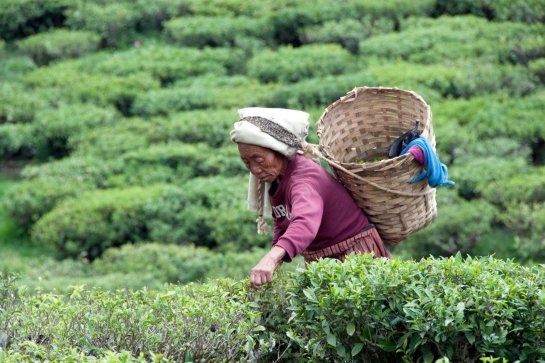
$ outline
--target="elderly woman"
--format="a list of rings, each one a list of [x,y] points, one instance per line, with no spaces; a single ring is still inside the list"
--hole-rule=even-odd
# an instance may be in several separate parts
[[[250,172],[249,207],[262,213],[269,210],[275,223],[271,249],[250,272],[250,285],[255,288],[272,281],[273,271],[283,261],[290,262],[296,255],[302,255],[307,262],[326,257],[343,260],[350,253],[373,253],[375,257],[392,257],[385,247],[377,231],[340,182],[315,162],[302,155],[307,146],[305,140],[308,129],[308,114],[301,111],[282,109],[260,108],[246,108],[239,110],[240,120],[235,123],[230,135],[232,140],[236,142],[242,160]],[[258,220],[263,230],[262,214]]]

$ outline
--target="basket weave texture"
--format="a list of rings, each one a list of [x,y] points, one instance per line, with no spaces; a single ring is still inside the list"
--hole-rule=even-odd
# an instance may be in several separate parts
[[[318,122],[318,133],[322,155],[332,168],[335,174],[378,230],[384,242],[394,245],[405,239],[411,234],[429,225],[437,215],[437,211],[434,188],[430,188],[426,179],[417,183],[407,182],[422,172],[423,168],[410,153],[388,160],[388,147],[396,139],[407,131],[415,127],[415,120],[419,120],[422,134],[435,149],[435,136],[433,131],[431,110],[427,103],[416,93],[396,88],[374,87],[357,87],[327,107]]]

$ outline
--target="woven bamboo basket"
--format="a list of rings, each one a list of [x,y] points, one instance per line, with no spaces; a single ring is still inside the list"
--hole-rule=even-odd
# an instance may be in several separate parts
[[[384,242],[394,245],[405,239],[411,234],[429,225],[437,215],[435,189],[428,186],[427,179],[417,183],[407,182],[423,171],[422,166],[408,153],[388,160],[388,147],[396,139],[407,131],[415,127],[415,120],[419,120],[422,134],[435,149],[435,137],[432,125],[431,109],[423,99],[414,92],[395,88],[373,87],[357,87],[326,108],[318,122],[319,143],[323,158],[332,168],[335,174],[376,227]]]

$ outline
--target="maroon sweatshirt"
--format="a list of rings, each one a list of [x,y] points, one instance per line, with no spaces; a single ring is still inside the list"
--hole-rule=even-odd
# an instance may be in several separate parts
[[[272,209],[272,214],[274,225],[273,245],[283,248],[287,253],[283,260],[290,261],[304,250],[319,250],[342,241],[353,236],[361,231],[369,222],[366,216],[358,206],[341,183],[316,163],[300,155],[296,155],[288,164],[286,172],[279,183],[273,183],[269,192]],[[408,150],[422,166],[426,164],[425,155],[419,147],[413,146]]]
[[[286,172],[279,183],[273,183],[269,192],[271,202],[274,225],[274,233],[272,244],[284,249],[287,253],[284,259],[289,261],[305,250],[318,250],[340,242],[358,233],[369,224],[368,219],[339,181],[338,181],[318,164],[300,155],[296,155],[288,164]]]

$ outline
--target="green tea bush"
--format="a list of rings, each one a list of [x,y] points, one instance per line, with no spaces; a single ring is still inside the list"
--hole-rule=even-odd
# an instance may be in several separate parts
[[[88,157],[82,156],[70,157],[41,164],[33,165],[31,164],[25,167],[21,172],[22,179],[32,180],[41,179],[47,179],[61,184],[71,180],[86,184],[90,184],[102,188],[108,187],[107,179],[113,172],[114,166],[111,161],[91,156]]]
[[[246,170],[239,157],[238,151],[235,146],[219,149],[213,149],[204,144],[192,144],[168,143],[166,144],[154,144],[147,148],[128,152],[120,156],[119,160],[115,162],[115,176],[110,177],[110,183],[121,187],[125,185],[143,185],[157,183],[181,183],[198,176],[220,175],[227,176],[241,175]]]
[[[322,24],[305,27],[301,32],[301,36],[303,43],[338,43],[353,54],[358,54],[359,50],[359,43],[363,40],[375,35],[390,32],[394,29],[394,24],[392,20],[384,18],[374,19],[368,17],[360,20],[351,18],[328,21]]]
[[[113,107],[107,108],[96,107],[91,104],[68,104],[62,105],[56,109],[47,109],[40,112],[36,117],[32,124],[33,128],[33,137],[31,145],[36,156],[42,159],[47,159],[51,157],[57,158],[65,156],[71,151],[67,143],[69,138],[73,135],[85,132],[99,126],[117,123],[120,118],[118,113]]]
[[[543,263],[545,260],[545,237],[545,203],[542,202],[531,204],[520,204],[514,203],[510,204],[506,212],[502,215],[502,219],[507,226],[516,233],[515,245],[518,254],[524,261],[528,261],[532,263]]]
[[[545,285],[545,275],[543,267],[524,268],[511,262],[487,258],[463,260],[459,257],[446,259],[424,259],[418,262],[397,260],[373,259],[367,255],[350,257],[345,263],[327,259],[314,263],[296,276],[296,283],[288,291],[293,315],[290,326],[293,330],[291,334],[306,353],[318,361],[420,361],[434,361],[444,356],[451,361],[477,361],[484,356],[498,356],[510,360],[532,361],[542,358],[545,353],[543,334],[545,301],[542,292]]]
[[[159,80],[163,86],[177,80],[207,74],[219,75],[232,72],[237,72],[241,65],[242,52],[237,49],[218,48],[210,49],[180,48],[156,44],[148,44],[144,41],[141,47],[110,53],[103,52],[92,56],[83,58],[78,60],[77,67],[83,71],[99,75],[107,74],[118,76],[128,76],[132,74],[148,73]]]
[[[495,93],[503,90],[513,96],[525,96],[535,90],[537,86],[525,67],[509,65],[475,64],[461,64],[448,66],[443,64],[423,65],[399,61],[386,64],[372,62],[367,69],[368,77],[385,86],[395,86],[411,90],[413,85],[425,86],[437,92],[444,98],[469,98],[485,94]]]
[[[34,180],[23,181],[14,186],[4,197],[3,204],[8,215],[12,218],[26,231],[30,230],[31,226],[44,215],[54,208],[56,204],[66,198],[76,196],[89,190],[95,188],[91,184],[75,180],[63,180],[65,181],[46,179],[38,179]]]
[[[530,70],[542,84],[545,84],[545,58],[541,58],[534,61],[532,61],[527,65]]]
[[[1,37],[0,40],[0,57],[2,57],[3,58],[5,54],[4,55],[5,49],[4,49],[5,47],[5,42]]]
[[[99,290],[88,291],[77,287],[68,295],[43,294],[38,296],[9,297],[14,308],[0,314],[4,333],[10,341],[9,354],[26,354],[39,359],[47,356],[60,357],[67,352],[73,356],[96,357],[113,362],[118,354],[120,361],[133,361],[129,357],[140,357],[159,362],[167,360],[176,361],[250,361],[259,353],[250,335],[264,328],[257,323],[259,313],[251,307],[252,302],[247,299],[247,289],[241,288],[240,283],[224,280],[212,285],[191,285],[184,287],[174,287],[153,292],[148,290],[107,292]],[[15,310],[25,319],[15,318]],[[53,345],[56,353],[48,352]]]
[[[456,188],[461,196],[467,199],[481,198],[484,192],[490,184],[503,180],[528,171],[529,167],[526,160],[520,157],[504,158],[496,156],[489,156],[485,157],[476,157],[465,163],[456,164],[449,168],[450,177],[457,183]]]
[[[66,25],[73,29],[82,30],[87,30],[99,34],[102,38],[103,43],[107,46],[118,46],[125,40],[133,35],[138,18],[137,8],[128,3],[120,2],[109,2],[104,4],[89,2],[80,2],[77,6],[66,11]]]
[[[21,76],[26,73],[36,68],[36,66],[30,57],[23,55],[10,53],[2,57],[0,54],[0,78],[5,82],[9,82],[18,81]]]
[[[418,16],[425,16],[431,13],[434,9],[435,1],[427,0],[412,2],[405,0],[378,3],[374,1],[348,1],[335,3],[328,1],[299,1],[293,6],[286,6],[277,10],[270,16],[274,29],[275,39],[278,44],[292,44],[297,45],[301,44],[304,37],[304,29],[309,26],[322,24],[329,21],[338,21],[343,19],[352,18],[358,20],[368,18],[375,20],[382,18],[394,22],[394,29],[398,26],[401,19],[411,15]]]
[[[165,29],[169,37],[182,46],[203,48],[207,46],[216,47],[228,47],[238,45],[237,39],[248,37],[259,38],[263,41],[271,43],[272,34],[272,27],[265,19],[245,16],[230,17],[230,16],[186,16],[170,20],[164,23]]]
[[[434,13],[438,15],[446,13],[451,15],[458,14],[473,14],[490,19],[519,21],[529,23],[537,23],[542,22],[545,18],[545,6],[542,0],[522,1],[518,0],[516,1],[502,0],[491,2],[486,0],[472,1],[460,1],[452,2],[445,0],[439,0],[437,3]]]
[[[160,115],[166,115],[181,111],[188,111],[202,109],[222,109],[243,106],[260,105],[271,93],[275,85],[263,85],[254,79],[242,76],[226,77],[218,77],[204,76],[178,83],[171,87],[149,92],[136,98],[132,110],[133,114],[145,117]]]
[[[137,29],[141,32],[150,32],[163,29],[163,23],[167,20],[184,15],[189,15],[189,2],[186,0],[157,0],[150,2],[147,0],[137,0],[134,4],[138,10],[136,11],[140,14],[137,21]]]
[[[137,273],[150,274],[163,283],[177,283],[184,284],[198,280],[202,281],[207,273],[215,262],[215,253],[205,248],[196,248],[192,246],[183,246],[169,245],[154,243],[144,243],[137,245],[128,244],[118,248],[112,248],[105,251],[101,258],[93,262],[93,270],[97,272],[107,273],[116,272],[127,274],[128,273]]]
[[[471,253],[473,249],[485,235],[491,232],[493,224],[499,212],[492,204],[484,200],[478,200],[466,201],[457,196],[454,191],[438,190],[438,214],[436,220],[430,225],[412,236],[395,249],[394,254],[398,254],[398,249],[403,256],[407,252],[411,257],[418,258],[432,256],[450,256],[456,254],[459,250],[463,253]],[[458,179],[451,178],[458,183]]]
[[[23,78],[23,83],[30,87],[38,87],[55,88],[59,91],[59,96],[68,102],[92,102],[99,106],[107,106],[114,105],[124,114],[129,113],[131,105],[135,97],[139,94],[151,90],[160,88],[159,82],[146,73],[135,73],[125,77],[106,75],[96,75],[80,71],[67,64],[61,64],[51,67],[43,67],[28,73]]]
[[[544,31],[543,26],[530,26],[518,23],[497,23],[489,22],[485,19],[471,16],[459,16],[457,17],[441,17],[437,19],[427,18],[412,18],[404,22],[403,28],[401,32],[379,35],[365,40],[360,43],[360,51],[362,55],[368,56],[372,55],[394,59],[401,59],[419,63],[445,63],[450,64],[453,60],[480,59],[484,62],[509,62],[526,64],[528,60],[538,56],[537,49],[543,50],[543,40],[539,40]]]
[[[187,181],[179,187],[171,185],[160,185],[91,191],[60,202],[34,225],[31,236],[34,243],[55,249],[60,257],[85,257],[91,259],[98,257],[106,248],[132,242],[151,240],[182,244],[192,243],[196,245],[214,248],[225,246],[224,250],[245,250],[257,246],[264,247],[271,236],[255,236],[255,214],[246,210],[245,193],[247,182],[240,178],[219,177],[194,178]]]
[[[36,64],[43,65],[55,60],[67,58],[75,58],[89,52],[95,51],[99,45],[100,38],[97,34],[87,31],[60,29],[54,29],[49,31],[33,35],[17,42],[19,48],[33,59]]]
[[[44,99],[40,97],[38,93],[34,92],[23,87],[18,82],[0,82],[0,123],[22,123],[31,122],[34,118],[35,115],[39,110],[48,106],[48,102]]]
[[[9,40],[20,38],[43,31],[50,28],[59,26],[63,24],[65,19],[64,15],[64,11],[75,5],[75,1],[71,0],[46,0],[42,1],[22,0],[3,0],[0,9],[0,33],[4,39]]]
[[[82,257],[93,259],[99,256],[108,247],[117,246],[130,241],[137,242],[147,238],[146,224],[149,223],[142,211],[147,204],[152,203],[163,193],[168,192],[169,188],[162,186],[153,186],[146,188],[138,187],[97,191],[92,191],[81,195],[77,198],[65,200],[44,216],[35,224],[32,230],[32,241],[38,245],[53,246],[60,257]]]
[[[532,146],[545,138],[545,125],[538,121],[545,109],[541,100],[545,95],[543,91],[539,90],[527,96],[515,99],[505,94],[475,97],[471,99],[450,101],[439,105],[441,115],[446,119],[457,122],[464,127],[469,129],[481,138],[490,138],[503,137],[517,139],[520,143]]]
[[[15,157],[31,158],[34,153],[31,147],[33,140],[33,127],[29,124],[13,124],[0,124],[0,160],[6,160]]]
[[[360,86],[395,86],[414,91],[425,98],[427,102],[441,100],[441,95],[433,89],[408,77],[405,81],[400,80],[397,83],[380,82],[376,79],[382,77],[381,72],[378,70],[372,73],[367,70],[363,70],[358,72],[333,76],[315,77],[292,84],[286,85],[281,85],[275,88],[271,95],[264,99],[264,104],[270,107],[288,107],[297,108],[314,107],[319,106],[324,108],[342,96],[355,87]]]
[[[349,52],[338,45],[334,44],[329,44],[323,45],[318,44],[314,45],[308,45],[297,48],[289,46],[281,47],[274,51],[270,50],[265,50],[257,54],[249,60],[247,66],[248,70],[247,74],[256,78],[263,82],[296,82],[303,79],[334,74],[347,73],[354,67],[354,60]]]
[[[514,204],[523,203],[527,204],[540,203],[545,203],[545,166],[540,166],[532,169],[527,172],[513,175],[508,178],[499,180],[494,183],[489,184],[488,188],[482,191],[484,198],[503,207],[508,208]]]

